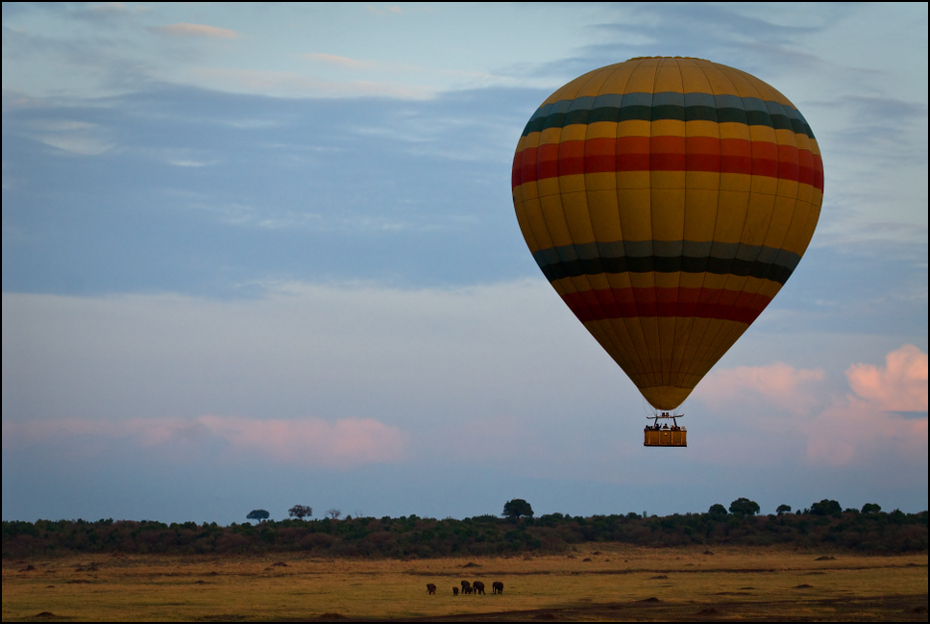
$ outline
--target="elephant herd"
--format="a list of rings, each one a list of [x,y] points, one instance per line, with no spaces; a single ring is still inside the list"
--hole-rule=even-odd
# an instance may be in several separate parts
[[[485,584],[480,581],[471,582],[464,580],[460,582],[462,594],[485,594]],[[503,583],[498,581],[492,582],[492,594],[503,594]],[[428,582],[427,587],[428,594],[435,594],[437,589],[435,584]],[[452,590],[454,596],[459,595],[459,587],[453,585]]]

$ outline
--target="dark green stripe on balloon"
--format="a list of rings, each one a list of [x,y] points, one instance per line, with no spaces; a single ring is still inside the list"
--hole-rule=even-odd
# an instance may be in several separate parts
[[[587,96],[545,104],[539,108],[526,125],[523,136],[550,128],[561,128],[574,124],[587,124],[599,122],[609,122],[616,123],[633,120],[646,121],[658,121],[662,120],[728,122],[788,130],[814,138],[809,125],[798,110],[775,101],[767,101],[756,98],[743,98],[732,95],[714,95],[702,93],[666,93],[646,93],[608,94],[595,97]]]
[[[770,247],[717,242],[669,241],[621,241],[610,243],[573,244],[540,250],[532,255],[549,281],[589,275],[660,272],[707,273],[764,279],[784,285],[801,259],[799,254]]]

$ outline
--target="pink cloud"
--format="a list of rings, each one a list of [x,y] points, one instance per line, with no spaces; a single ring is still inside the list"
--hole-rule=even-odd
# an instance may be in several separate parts
[[[806,438],[806,456],[809,463],[842,466],[893,456],[926,463],[928,431],[927,418],[904,418],[894,412],[926,412],[928,405],[928,355],[913,345],[905,345],[887,354],[884,367],[856,362],[845,371],[852,392],[844,396],[825,393],[824,371],[794,368],[782,362],[760,367],[743,367],[713,371],[700,383],[693,396],[723,417],[737,409],[740,413],[753,415],[752,419],[739,421],[769,435],[799,433]]]
[[[876,366],[860,363],[854,364],[845,372],[852,390],[860,397],[887,411],[928,411],[928,355],[915,346],[906,344],[886,356],[886,365],[884,369]]]
[[[168,460],[182,460],[201,455],[198,450],[220,441],[239,457],[258,457],[270,463],[344,468],[357,465],[398,461],[405,456],[406,438],[399,429],[372,419],[349,418],[330,422],[314,418],[278,419],[265,420],[241,417],[205,415],[196,419],[166,418],[113,421],[86,419],[67,419],[3,424],[3,449],[45,445],[53,445],[64,450],[69,456],[88,457],[127,447],[156,449]]]
[[[174,36],[195,37],[204,37],[218,39],[234,39],[240,36],[238,32],[231,30],[207,25],[187,23],[176,23],[176,24],[154,27],[154,31]]]
[[[927,419],[904,419],[888,413],[872,402],[849,395],[843,399],[837,399],[833,405],[819,414],[802,428],[808,437],[807,452],[808,461],[832,465],[846,465],[884,457],[911,458],[915,461],[926,461],[927,454],[928,424]]]
[[[892,412],[925,412],[928,407],[928,355],[913,345],[904,345],[886,355],[884,368],[862,363],[853,364],[845,372],[854,395],[835,399],[832,406],[819,414],[804,427],[808,437],[807,456],[812,462],[836,465],[845,465],[870,457],[892,454],[926,461],[928,433],[927,418],[911,419],[902,418]]]
[[[725,404],[735,402],[744,403],[753,399],[764,398],[767,402],[795,413],[803,413],[811,409],[817,401],[812,382],[821,382],[824,378],[824,371],[816,369],[797,369],[780,361],[766,366],[756,367],[741,367],[713,371],[699,384],[694,393],[694,397],[714,409],[719,409]]]
[[[224,439],[235,449],[256,451],[277,463],[298,464],[314,464],[343,467],[352,465],[395,461],[403,457],[405,444],[400,430],[371,419],[345,419],[330,423],[324,420],[309,418],[282,420],[260,420],[236,417],[206,415],[196,419],[215,436]]]

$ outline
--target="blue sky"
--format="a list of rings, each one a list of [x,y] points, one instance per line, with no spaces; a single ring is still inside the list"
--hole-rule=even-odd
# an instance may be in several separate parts
[[[239,521],[254,507],[280,518],[296,503],[353,514],[458,517],[500,513],[506,500],[525,497],[538,513],[684,513],[749,496],[768,514],[783,502],[799,509],[827,497],[853,508],[871,502],[912,512],[927,509],[927,9],[925,4],[570,4],[519,5],[3,3],[3,517]],[[738,67],[774,85],[800,108],[817,136],[826,170],[823,213],[809,251],[783,291],[684,404],[690,447],[673,453],[642,448],[645,404],[635,389],[548,286],[522,241],[510,196],[510,166],[526,120],[553,90],[588,70],[643,55],[695,56]]]

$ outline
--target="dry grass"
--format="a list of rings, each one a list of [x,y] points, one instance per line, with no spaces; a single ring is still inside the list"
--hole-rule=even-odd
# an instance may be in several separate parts
[[[819,553],[771,550],[715,549],[713,555],[691,548],[657,550],[600,544],[568,555],[531,557],[393,561],[325,560],[291,554],[270,558],[121,556],[103,556],[12,562],[3,564],[3,621],[38,619],[105,621],[162,620],[251,620],[318,619],[322,616],[373,619],[533,619],[745,619],[927,620],[928,556],[871,557],[844,555],[818,560]],[[452,595],[452,586],[463,580],[483,580],[488,595]],[[504,582],[504,595],[491,595],[492,581]],[[426,583],[438,585],[437,595],[427,596]]]

